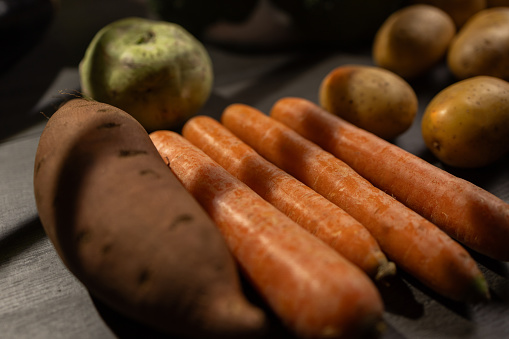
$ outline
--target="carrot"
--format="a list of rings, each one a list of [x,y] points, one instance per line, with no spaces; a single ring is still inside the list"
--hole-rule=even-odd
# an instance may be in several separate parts
[[[470,301],[488,298],[488,288],[483,275],[472,258],[465,249],[430,222],[371,184],[343,162],[310,141],[304,138],[288,127],[257,110],[249,106],[237,104],[226,107],[221,119],[224,125],[263,156],[339,206],[363,224],[374,236],[387,256],[403,269],[437,292],[451,299],[463,301]]]
[[[375,328],[380,323],[383,312],[383,304],[378,291],[369,277],[323,242],[306,231],[266,201],[179,134],[169,131],[155,131],[150,136],[162,157],[189,192],[195,197],[215,222],[248,279],[284,323],[298,335],[304,338],[348,338],[358,336],[363,330]]]
[[[273,117],[294,129],[305,137],[318,144],[341,159],[376,186],[390,194],[434,223],[452,237],[472,249],[492,258],[504,261],[509,261],[509,205],[501,199],[466,180],[457,177],[396,146],[325,111],[313,103],[299,98],[285,98],[278,101],[274,106],[271,113]]]
[[[198,147],[232,174],[296,222],[331,246],[347,259],[361,268],[370,276],[378,280],[395,273],[395,265],[389,262],[376,241],[365,227],[339,207],[296,179],[263,158],[250,147],[239,139],[217,121],[207,116],[197,116],[187,121],[183,128],[182,133],[185,138]]]

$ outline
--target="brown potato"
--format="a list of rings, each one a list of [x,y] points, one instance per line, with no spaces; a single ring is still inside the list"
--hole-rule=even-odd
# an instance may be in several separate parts
[[[427,5],[412,5],[401,9],[393,13],[382,25],[375,36],[373,46],[373,58],[376,65],[388,69],[405,78],[412,78],[422,75],[443,59],[446,54],[448,46],[456,31],[455,25],[450,16],[442,10],[436,7]]]
[[[476,13],[486,8],[489,1],[485,0],[414,0],[413,3],[428,4],[439,8],[443,10],[450,15],[454,22],[457,28],[461,28],[467,20]]]
[[[498,160],[509,152],[509,83],[499,78],[484,76],[478,76],[461,81],[451,85],[440,92],[432,99],[425,110],[421,124],[422,135],[426,145],[437,158],[446,164],[457,167],[472,168],[486,166]]]
[[[464,79],[475,76],[484,75],[498,77],[509,81],[509,7],[497,7],[484,10],[473,16],[463,27],[452,41],[448,52],[447,63],[452,73],[459,79]]]
[[[344,65],[333,70],[323,79],[319,89],[319,95],[320,105],[328,111],[344,119],[385,139],[393,139],[407,130],[413,124],[418,108],[417,96],[411,86],[399,76],[383,68],[360,65]]]
[[[113,106],[81,99],[74,99],[64,104],[49,120],[41,136],[35,158],[34,190],[39,217],[46,232],[64,263],[94,296],[122,314],[165,332],[187,337],[243,337],[258,333],[265,327],[265,317],[262,311],[248,303],[241,292],[235,262],[218,230],[206,213],[185,189],[164,163],[144,128],[128,114]]]

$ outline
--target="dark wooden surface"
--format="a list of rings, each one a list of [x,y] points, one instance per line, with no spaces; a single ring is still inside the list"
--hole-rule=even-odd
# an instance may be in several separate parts
[[[32,189],[33,163],[38,140],[46,120],[41,112],[49,116],[66,94],[79,90],[79,79],[77,66],[88,43],[97,30],[115,19],[130,15],[149,16],[144,1],[98,0],[63,0],[55,20],[42,41],[27,55],[0,76],[0,338],[8,339],[29,338],[134,338],[163,337],[113,312],[89,295],[84,287],[64,267],[45,234],[39,221]],[[472,253],[490,283],[492,300],[486,304],[469,305],[453,302],[438,296],[401,271],[391,286],[379,286],[386,305],[385,319],[388,327],[383,339],[410,338],[455,338],[482,339],[509,338],[509,268],[507,264]],[[216,75],[214,91],[202,113],[217,117],[226,105],[235,102],[250,104],[266,112],[277,99],[286,96],[301,96],[316,102],[318,84],[333,67],[348,63],[371,64],[369,51],[350,52],[294,49],[287,51],[248,53],[228,50],[208,45]],[[411,129],[394,142],[402,147],[441,167],[426,149],[421,139],[419,128],[419,120],[425,105],[434,94],[453,80],[443,65],[424,79],[412,83],[420,99],[419,115]],[[445,168],[453,173],[471,181],[509,202],[509,160],[507,157],[495,165],[483,169],[461,171]]]

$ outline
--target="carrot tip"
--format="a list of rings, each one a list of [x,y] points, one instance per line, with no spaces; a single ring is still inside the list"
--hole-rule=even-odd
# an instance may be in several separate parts
[[[362,329],[365,330],[360,332],[358,336],[364,338],[369,339],[374,339],[379,338],[384,334],[387,329],[387,325],[382,319],[378,319],[374,321],[376,322],[368,322],[369,325],[368,325]]]
[[[477,302],[482,302],[490,300],[490,293],[488,284],[483,275],[479,275],[473,279],[470,292],[467,296],[467,301],[476,303]]]
[[[375,276],[375,281],[381,281],[389,277],[396,275],[396,267],[395,263],[389,261],[379,266]]]
[[[383,334],[386,331],[387,327],[386,323],[382,321],[379,321],[375,326],[373,333],[371,334],[372,336],[377,338]]]

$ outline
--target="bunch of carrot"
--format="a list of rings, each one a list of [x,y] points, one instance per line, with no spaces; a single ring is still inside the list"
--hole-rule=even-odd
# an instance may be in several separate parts
[[[284,98],[276,102],[270,113],[272,117],[288,126],[342,160],[376,186],[392,195],[409,207],[433,222],[451,236],[470,248],[489,257],[504,261],[509,261],[509,205],[494,195],[469,182],[438,168],[418,157],[400,148],[325,111],[316,104],[301,98]]]
[[[509,260],[506,243],[509,238],[509,205],[492,195],[423,161],[399,148],[336,117],[307,100],[296,98],[284,98],[275,103],[269,116],[250,106],[239,104],[230,105],[224,110],[220,122],[205,116],[197,116],[186,123],[181,135],[168,131],[154,131],[150,137],[167,165],[214,220],[246,275],[269,305],[288,327],[303,338],[335,337],[340,338],[355,337],[360,333],[377,329],[382,318],[383,304],[373,281],[395,274],[394,263],[443,296],[462,302],[485,300],[489,299],[489,289],[482,273],[469,253],[454,238],[482,253],[501,260]]]
[[[357,338],[377,330],[382,319],[383,307],[381,296],[368,276],[325,243],[305,230],[224,169],[203,152],[177,133],[169,131],[155,131],[150,136],[163,158],[188,191],[196,198],[219,228],[243,272],[271,308],[290,329],[303,338]]]

